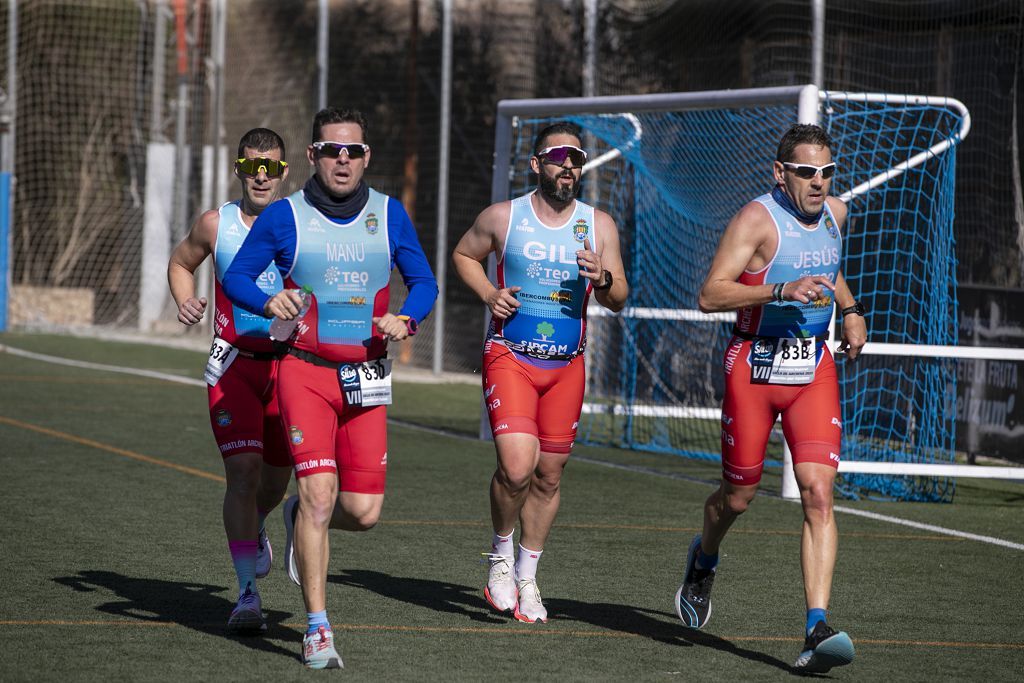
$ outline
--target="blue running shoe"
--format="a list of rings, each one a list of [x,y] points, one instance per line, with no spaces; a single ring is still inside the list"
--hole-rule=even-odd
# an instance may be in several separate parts
[[[294,545],[294,528],[299,502],[298,496],[292,495],[286,502],[283,507],[283,515],[286,534],[285,557],[285,563],[288,576],[297,586],[301,586],[301,580],[295,556]]]
[[[691,628],[700,629],[708,622],[711,612],[710,594],[717,569],[696,569],[695,564],[697,550],[700,546],[701,535],[697,534],[689,546],[683,581],[675,596],[675,608],[677,615],[685,625]]]
[[[824,673],[829,671],[834,667],[850,664],[854,657],[854,645],[846,632],[837,632],[822,621],[817,623],[811,633],[806,637],[803,649],[793,666],[801,672],[814,673]]]
[[[272,566],[273,552],[268,538],[265,529],[260,529],[258,536],[255,577],[259,579],[264,578],[269,574]]]
[[[333,638],[333,632],[322,626],[315,631],[304,636],[302,661],[305,666],[312,669],[343,668],[343,662],[334,645]]]
[[[265,632],[267,627],[261,608],[261,600],[259,594],[251,590],[251,585],[247,585],[245,590],[240,596],[237,604],[231,613],[228,623],[228,629],[237,634],[250,635]]]

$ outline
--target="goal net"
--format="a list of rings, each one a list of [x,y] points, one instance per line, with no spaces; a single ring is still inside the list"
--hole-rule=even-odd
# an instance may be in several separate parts
[[[536,186],[527,164],[536,132],[554,120],[571,120],[583,127],[590,153],[580,198],[609,212],[619,227],[631,292],[627,310],[612,316],[595,304],[590,308],[587,399],[579,427],[579,441],[717,460],[720,452],[721,361],[735,314],[705,314],[696,309],[697,295],[724,227],[739,207],[772,187],[771,165],[780,136],[793,122],[818,122],[834,136],[838,168],[832,192],[848,203],[843,270],[853,292],[868,307],[869,348],[879,342],[886,353],[862,356],[856,363],[838,362],[844,421],[843,460],[894,463],[951,463],[954,453],[955,359],[914,353],[916,347],[956,345],[956,276],[952,225],[955,146],[970,124],[966,110],[957,101],[923,97],[825,93],[808,86],[798,87],[580,99],[504,101],[499,106],[494,200],[517,196]],[[954,479],[944,476],[849,473],[839,477],[839,490],[849,496],[872,495],[908,500],[949,500],[954,492]],[[767,466],[781,466],[783,446],[780,428],[770,442]]]

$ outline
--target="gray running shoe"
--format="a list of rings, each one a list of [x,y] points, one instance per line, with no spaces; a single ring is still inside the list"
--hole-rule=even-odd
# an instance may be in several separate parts
[[[257,579],[265,578],[270,572],[272,565],[273,553],[265,528],[259,530],[256,560],[256,571],[255,575]]]
[[[240,597],[236,606],[231,613],[228,623],[228,629],[235,633],[248,635],[265,632],[267,627],[261,608],[261,600],[259,594],[251,590],[251,585],[247,584],[246,589]]]
[[[288,576],[296,585],[301,586],[301,581],[294,550],[294,528],[298,507],[299,500],[297,495],[292,495],[286,502],[283,507],[283,515],[286,534],[285,557],[285,563]]]
[[[823,621],[817,623],[811,633],[806,637],[803,649],[793,666],[801,672],[814,673],[826,673],[834,667],[850,664],[854,657],[854,647],[852,641],[845,632],[836,632]]]
[[[344,668],[343,662],[334,645],[333,632],[321,626],[314,632],[306,634],[303,639],[302,663],[309,669]]]
[[[683,582],[675,596],[675,609],[678,616],[685,625],[691,628],[701,629],[708,622],[711,612],[710,594],[716,572],[715,568],[709,569],[696,569],[695,564],[697,551],[700,546],[701,535],[697,534],[689,546]]]

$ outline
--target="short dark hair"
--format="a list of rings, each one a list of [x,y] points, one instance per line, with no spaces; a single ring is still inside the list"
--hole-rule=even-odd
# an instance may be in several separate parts
[[[324,125],[336,123],[354,123],[359,125],[365,142],[368,142],[367,135],[367,125],[365,117],[360,111],[353,109],[342,109],[333,107],[329,107],[318,111],[313,120],[311,142],[316,142],[321,140],[321,132]]]
[[[537,134],[534,144],[534,156],[547,146],[543,143],[551,136],[562,134],[571,135],[581,140],[582,130],[577,124],[567,121],[560,121],[549,125],[544,128]]]
[[[832,154],[833,150],[833,141],[830,135],[820,126],[809,124],[793,124],[781,138],[776,155],[776,161],[783,162],[788,162],[792,160],[796,146],[804,144],[827,147]]]
[[[285,159],[286,148],[283,139],[273,130],[266,128],[254,128],[245,133],[241,138],[238,145],[238,153],[237,158],[243,158],[245,148],[250,148],[260,152],[265,152],[280,148],[282,161]]]

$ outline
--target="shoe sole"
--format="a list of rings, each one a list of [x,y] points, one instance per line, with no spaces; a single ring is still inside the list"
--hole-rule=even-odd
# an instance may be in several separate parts
[[[542,617],[534,619],[532,619],[522,614],[519,610],[517,605],[514,611],[513,615],[515,619],[521,622],[526,623],[547,623],[548,619],[546,617]]]
[[[489,587],[485,586],[484,593],[487,601],[491,607],[500,613],[514,612],[517,607],[517,603],[507,608],[502,608],[496,604],[489,591]]]
[[[804,667],[797,667],[802,671],[812,673],[825,673],[836,667],[850,664],[854,657],[854,647],[852,641],[845,632],[840,632],[823,641],[814,649],[808,662]]]
[[[711,604],[708,605],[708,610],[702,623],[696,612],[688,603],[684,603],[682,599],[682,592],[685,584],[686,574],[684,574],[684,584],[681,584],[675,595],[675,611],[680,620],[686,625],[691,628],[699,629],[708,623],[711,615]],[[689,546],[686,562],[684,566],[687,574],[697,547],[699,546],[701,537],[697,534]]]
[[[337,658],[333,657],[322,660],[312,660],[304,662],[306,668],[319,670],[326,669],[336,669],[345,668],[339,655]]]
[[[228,627],[231,632],[241,635],[249,635],[262,633],[267,631],[267,626],[262,616],[250,611],[246,611],[232,616],[229,620]]]
[[[297,512],[298,496],[293,496],[285,503],[283,511],[284,521],[286,532],[285,561],[286,571],[290,580],[296,585],[301,587],[301,581],[300,576],[295,558],[294,545],[294,519]]]

